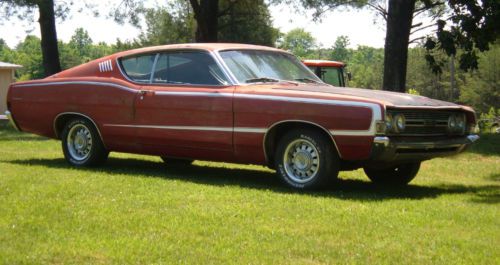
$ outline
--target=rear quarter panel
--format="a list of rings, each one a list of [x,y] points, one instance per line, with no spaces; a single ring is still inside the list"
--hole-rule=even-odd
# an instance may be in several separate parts
[[[9,101],[14,118],[21,130],[49,137],[56,138],[56,134],[54,130],[54,120],[60,113],[79,113],[91,117],[98,127],[106,144],[113,144],[113,141],[125,139],[113,139],[118,133],[111,130],[105,130],[101,124],[111,121],[122,122],[129,122],[133,117],[133,103],[138,92],[129,84],[118,79],[102,78],[50,78],[42,80],[14,84],[9,90]]]

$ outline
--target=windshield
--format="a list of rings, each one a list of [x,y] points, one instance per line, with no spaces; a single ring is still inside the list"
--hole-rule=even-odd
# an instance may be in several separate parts
[[[295,57],[286,53],[278,52],[255,50],[231,50],[219,52],[222,58],[229,69],[240,83],[270,82],[291,81],[295,81],[309,83],[321,83],[321,80],[317,77]]]

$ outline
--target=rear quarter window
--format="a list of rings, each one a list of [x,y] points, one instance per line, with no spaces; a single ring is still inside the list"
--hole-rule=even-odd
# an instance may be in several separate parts
[[[144,83],[148,83],[151,78],[151,74],[156,54],[149,54],[145,55],[142,55],[131,57],[121,59],[121,64],[122,68],[127,76],[129,78],[134,81]]]

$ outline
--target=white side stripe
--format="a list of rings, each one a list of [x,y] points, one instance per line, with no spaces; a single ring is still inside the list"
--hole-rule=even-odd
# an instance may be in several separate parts
[[[248,99],[264,100],[290,102],[304,103],[328,105],[346,106],[368,108],[372,110],[371,124],[369,130],[329,130],[334,135],[357,135],[362,136],[375,135],[375,129],[376,121],[382,119],[381,108],[378,104],[373,103],[348,101],[325,99],[310,98],[283,96],[247,94],[220,93],[216,92],[193,92],[157,91],[154,95],[165,96],[196,96],[219,97],[230,97]],[[86,81],[64,81],[62,82],[34,83],[15,85],[18,87],[45,86],[56,85],[73,85],[78,84],[115,87],[133,93],[137,93],[140,91],[121,85],[108,82]],[[102,61],[99,65],[100,70],[105,71],[104,66]],[[259,128],[246,128],[253,130],[262,130]],[[199,127],[201,131],[204,128],[213,128],[211,127]],[[226,132],[232,130],[232,128],[227,128]],[[112,65],[108,63],[108,66],[112,69]],[[172,129],[179,127],[174,125]],[[235,131],[239,132],[236,127]]]
[[[108,86],[117,88],[130,92],[137,93],[140,91],[139,90],[131,88],[121,85],[113,83],[104,82],[92,81],[65,81],[61,82],[54,82],[40,83],[20,84],[15,86],[18,87],[34,87],[41,86],[62,85],[87,85],[104,86]]]
[[[231,93],[208,92],[191,92],[171,91],[157,91],[156,90],[155,95],[164,96],[198,96],[217,97],[233,97],[233,94]]]
[[[235,128],[228,127],[218,127],[196,126],[172,126],[150,125],[137,125],[115,124],[104,124],[105,127],[122,127],[133,128],[156,129],[170,130],[207,131],[232,132],[245,133],[258,133],[263,134],[267,132],[267,128],[241,127],[233,127]],[[373,135],[366,131],[344,130],[330,130],[331,135],[344,136],[368,136]]]
[[[234,128],[230,127],[217,127],[195,126],[172,126],[150,125],[137,125],[115,124],[105,124],[102,126],[109,127],[117,127],[140,128],[153,129],[176,130],[186,130],[207,131],[234,132],[257,133],[265,133],[267,130],[264,128],[259,128],[237,127]]]
[[[329,130],[330,134],[331,134],[335,136],[374,136],[374,133],[370,130]]]

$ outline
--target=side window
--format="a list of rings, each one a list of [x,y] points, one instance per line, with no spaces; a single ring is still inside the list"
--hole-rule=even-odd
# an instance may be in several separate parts
[[[325,67],[322,69],[323,77],[324,78],[322,78],[325,82],[334,86],[342,86],[341,83],[340,73],[338,68],[332,67]]]
[[[201,52],[172,52],[170,53],[161,53],[158,59],[153,77],[153,83],[166,84],[183,84],[206,85],[227,85],[228,82],[220,68],[209,54]]]
[[[145,55],[142,55],[121,59],[121,64],[123,69],[128,77],[132,80],[138,82],[145,83],[149,83],[151,77],[151,73],[155,58],[156,54],[149,54]]]

